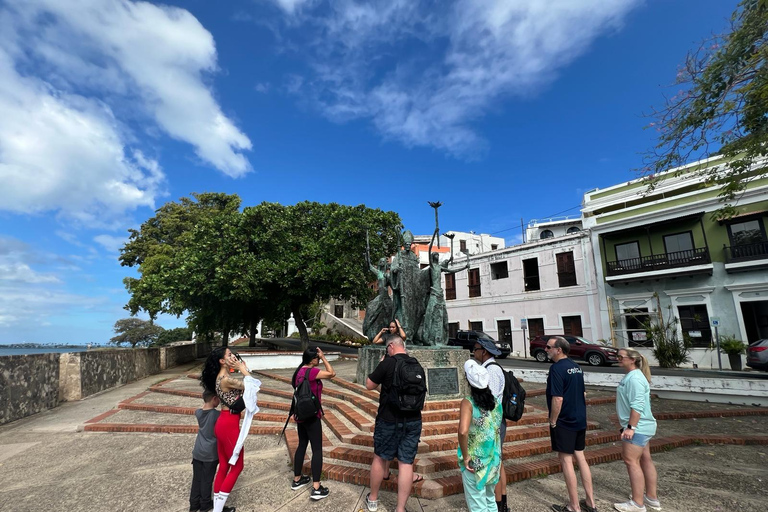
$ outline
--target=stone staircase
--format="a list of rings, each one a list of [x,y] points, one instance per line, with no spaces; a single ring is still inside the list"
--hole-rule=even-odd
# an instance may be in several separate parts
[[[370,478],[369,470],[373,455],[373,428],[378,405],[378,393],[343,378],[338,377],[325,382],[323,393],[324,423],[323,427],[324,480],[333,480],[367,486]],[[200,389],[194,375],[156,383],[147,391],[120,403],[117,408],[90,420],[84,427],[85,432],[167,432],[195,434],[198,430],[193,411],[200,406]],[[414,486],[415,495],[432,499],[463,492],[456,454],[459,400],[427,402],[422,415],[423,431],[413,469],[425,478]],[[551,453],[546,411],[527,405],[525,414],[518,423],[509,422],[503,452],[508,479],[510,483],[561,471],[557,457]],[[288,371],[257,371],[263,385],[259,395],[259,410],[250,429],[251,434],[277,436],[281,431],[289,410],[292,393]],[[609,429],[601,429],[597,422],[590,422],[588,426],[586,458],[592,465],[621,459],[618,429],[611,425]],[[768,436],[670,436],[652,440],[652,451],[666,450],[701,442],[740,444],[768,444]],[[288,455],[292,460],[298,441],[294,423],[290,422],[285,434]],[[385,490],[397,491],[397,480],[394,476],[382,484]],[[768,409],[750,409],[748,415],[768,415]],[[606,396],[590,399],[594,403],[609,403],[613,397]],[[542,396],[544,389],[529,389],[528,397]],[[305,462],[305,472],[310,473],[308,453]],[[744,414],[744,409],[732,411],[734,416]],[[391,467],[393,476],[398,470],[394,461]],[[729,411],[717,411],[721,416]]]

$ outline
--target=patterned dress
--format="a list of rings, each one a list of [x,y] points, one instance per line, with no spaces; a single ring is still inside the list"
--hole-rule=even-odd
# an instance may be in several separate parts
[[[482,411],[476,406],[471,397],[466,398],[472,405],[472,418],[468,435],[468,446],[470,461],[470,465],[475,471],[476,486],[479,491],[488,485],[495,485],[498,481],[501,461],[500,456],[500,442],[499,427],[502,416],[502,407],[500,401],[496,400],[496,405],[494,409],[489,411]],[[463,454],[460,445],[457,451],[460,471],[466,471]]]

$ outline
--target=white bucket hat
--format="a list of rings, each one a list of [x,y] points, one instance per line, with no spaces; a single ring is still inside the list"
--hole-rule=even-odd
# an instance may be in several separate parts
[[[471,386],[478,389],[483,389],[488,387],[489,383],[489,374],[486,368],[477,363],[474,359],[468,359],[464,364],[464,368],[467,379]]]

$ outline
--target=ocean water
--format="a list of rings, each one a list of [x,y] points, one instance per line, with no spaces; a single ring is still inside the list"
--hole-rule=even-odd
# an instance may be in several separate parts
[[[55,348],[11,348],[0,345],[0,356],[13,355],[42,354],[40,353],[59,353],[74,352],[87,351],[86,347]]]

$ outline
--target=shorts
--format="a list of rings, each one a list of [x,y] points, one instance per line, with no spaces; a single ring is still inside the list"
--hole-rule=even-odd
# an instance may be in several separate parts
[[[375,425],[374,434],[374,454],[389,462],[396,456],[399,462],[406,464],[413,464],[418,448],[422,427],[422,423],[421,419],[416,419],[412,420],[393,422],[377,421]]]
[[[623,441],[639,447],[645,447],[649,443],[653,436],[644,435],[639,433],[635,432],[631,440],[623,439]]]
[[[585,437],[586,429],[578,431],[574,431],[558,427],[554,428],[550,426],[550,435],[552,451],[568,454],[572,454],[576,451],[583,451],[585,447]]]

